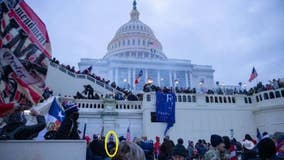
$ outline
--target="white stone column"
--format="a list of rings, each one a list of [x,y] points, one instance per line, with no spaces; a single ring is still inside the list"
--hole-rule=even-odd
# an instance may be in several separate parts
[[[132,71],[132,75],[133,79],[132,77],[133,81],[131,82],[133,90],[136,90],[136,86],[134,80],[135,82],[136,77],[135,72],[135,68],[133,68]]]
[[[172,76],[172,71],[169,71],[169,78],[170,86],[173,87]]]
[[[172,72],[174,73],[173,77],[174,75],[174,81],[177,80],[176,73],[176,71]]]
[[[148,69],[145,69],[145,83],[147,83],[148,77]]]
[[[190,85],[191,90],[193,87],[193,81],[192,76],[192,72],[189,73]]]
[[[113,73],[113,69],[110,69],[108,72],[108,77],[111,77],[109,79],[110,81],[114,81]]]
[[[160,70],[157,70],[157,74],[158,86],[160,87],[161,86],[160,82],[161,82],[160,74]]]
[[[128,68],[128,75],[127,86],[128,88],[128,85],[131,85],[131,81],[130,83],[131,79],[131,70],[132,69]],[[132,86],[130,86],[130,87],[131,87]]]
[[[115,76],[114,79],[117,86],[118,84],[118,68],[115,68]]]
[[[188,80],[188,72],[185,72],[185,76],[186,86],[186,88],[190,87],[187,85],[189,85]]]

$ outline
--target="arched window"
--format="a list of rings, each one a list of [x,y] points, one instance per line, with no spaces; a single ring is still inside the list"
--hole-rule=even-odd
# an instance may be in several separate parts
[[[179,94],[178,98],[178,102],[182,102],[181,96]]]
[[[269,92],[270,99],[274,99],[275,97],[273,92]]]
[[[232,102],[235,103],[236,103],[235,98],[236,97],[232,97]]]
[[[266,93],[264,93],[264,100],[267,100],[268,98],[268,94]]]
[[[151,95],[147,94],[146,99],[147,101],[151,101]]]
[[[262,101],[262,95],[259,95],[259,100]]]
[[[248,97],[249,104],[250,103],[252,103],[251,97]]]
[[[279,91],[277,91],[275,92],[276,98],[280,98],[281,96]]]
[[[187,96],[183,95],[183,102],[186,102],[186,97]]]
[[[227,101],[226,97],[223,97],[224,104],[225,103],[227,103]]]
[[[215,96],[215,103],[218,103],[218,97]]]
[[[219,102],[222,103],[222,97],[219,97]]]
[[[196,102],[196,96],[192,96],[192,101],[195,102]]]
[[[191,102],[191,97],[192,96],[188,95],[188,102]]]
[[[206,96],[206,103],[209,103],[209,98],[210,97]]]

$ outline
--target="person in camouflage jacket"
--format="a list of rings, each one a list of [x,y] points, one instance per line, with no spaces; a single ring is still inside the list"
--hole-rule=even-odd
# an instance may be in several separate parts
[[[210,142],[211,140],[211,145],[210,149],[206,152],[204,156],[204,160],[223,160],[222,156],[221,155],[221,151],[222,153],[225,149],[224,148],[225,145],[221,136],[217,135],[213,134],[215,135],[211,135],[211,137]]]

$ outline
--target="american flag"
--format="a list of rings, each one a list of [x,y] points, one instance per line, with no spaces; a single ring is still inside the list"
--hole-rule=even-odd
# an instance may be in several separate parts
[[[131,141],[130,131],[130,127],[128,125],[126,137],[126,141]]]
[[[255,67],[253,67],[253,69],[249,79],[249,83],[250,82],[255,79],[258,75],[255,69]]]
[[[134,82],[136,84],[138,84],[140,80],[140,79],[143,75],[143,70],[141,69],[138,74]]]
[[[92,66],[90,66],[83,71],[83,72],[87,72],[85,73],[91,74],[92,68]]]

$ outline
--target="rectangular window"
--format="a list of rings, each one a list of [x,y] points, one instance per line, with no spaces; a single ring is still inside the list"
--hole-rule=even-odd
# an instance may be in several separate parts
[[[160,122],[162,121],[157,121],[156,116],[156,112],[151,112],[151,122]]]

